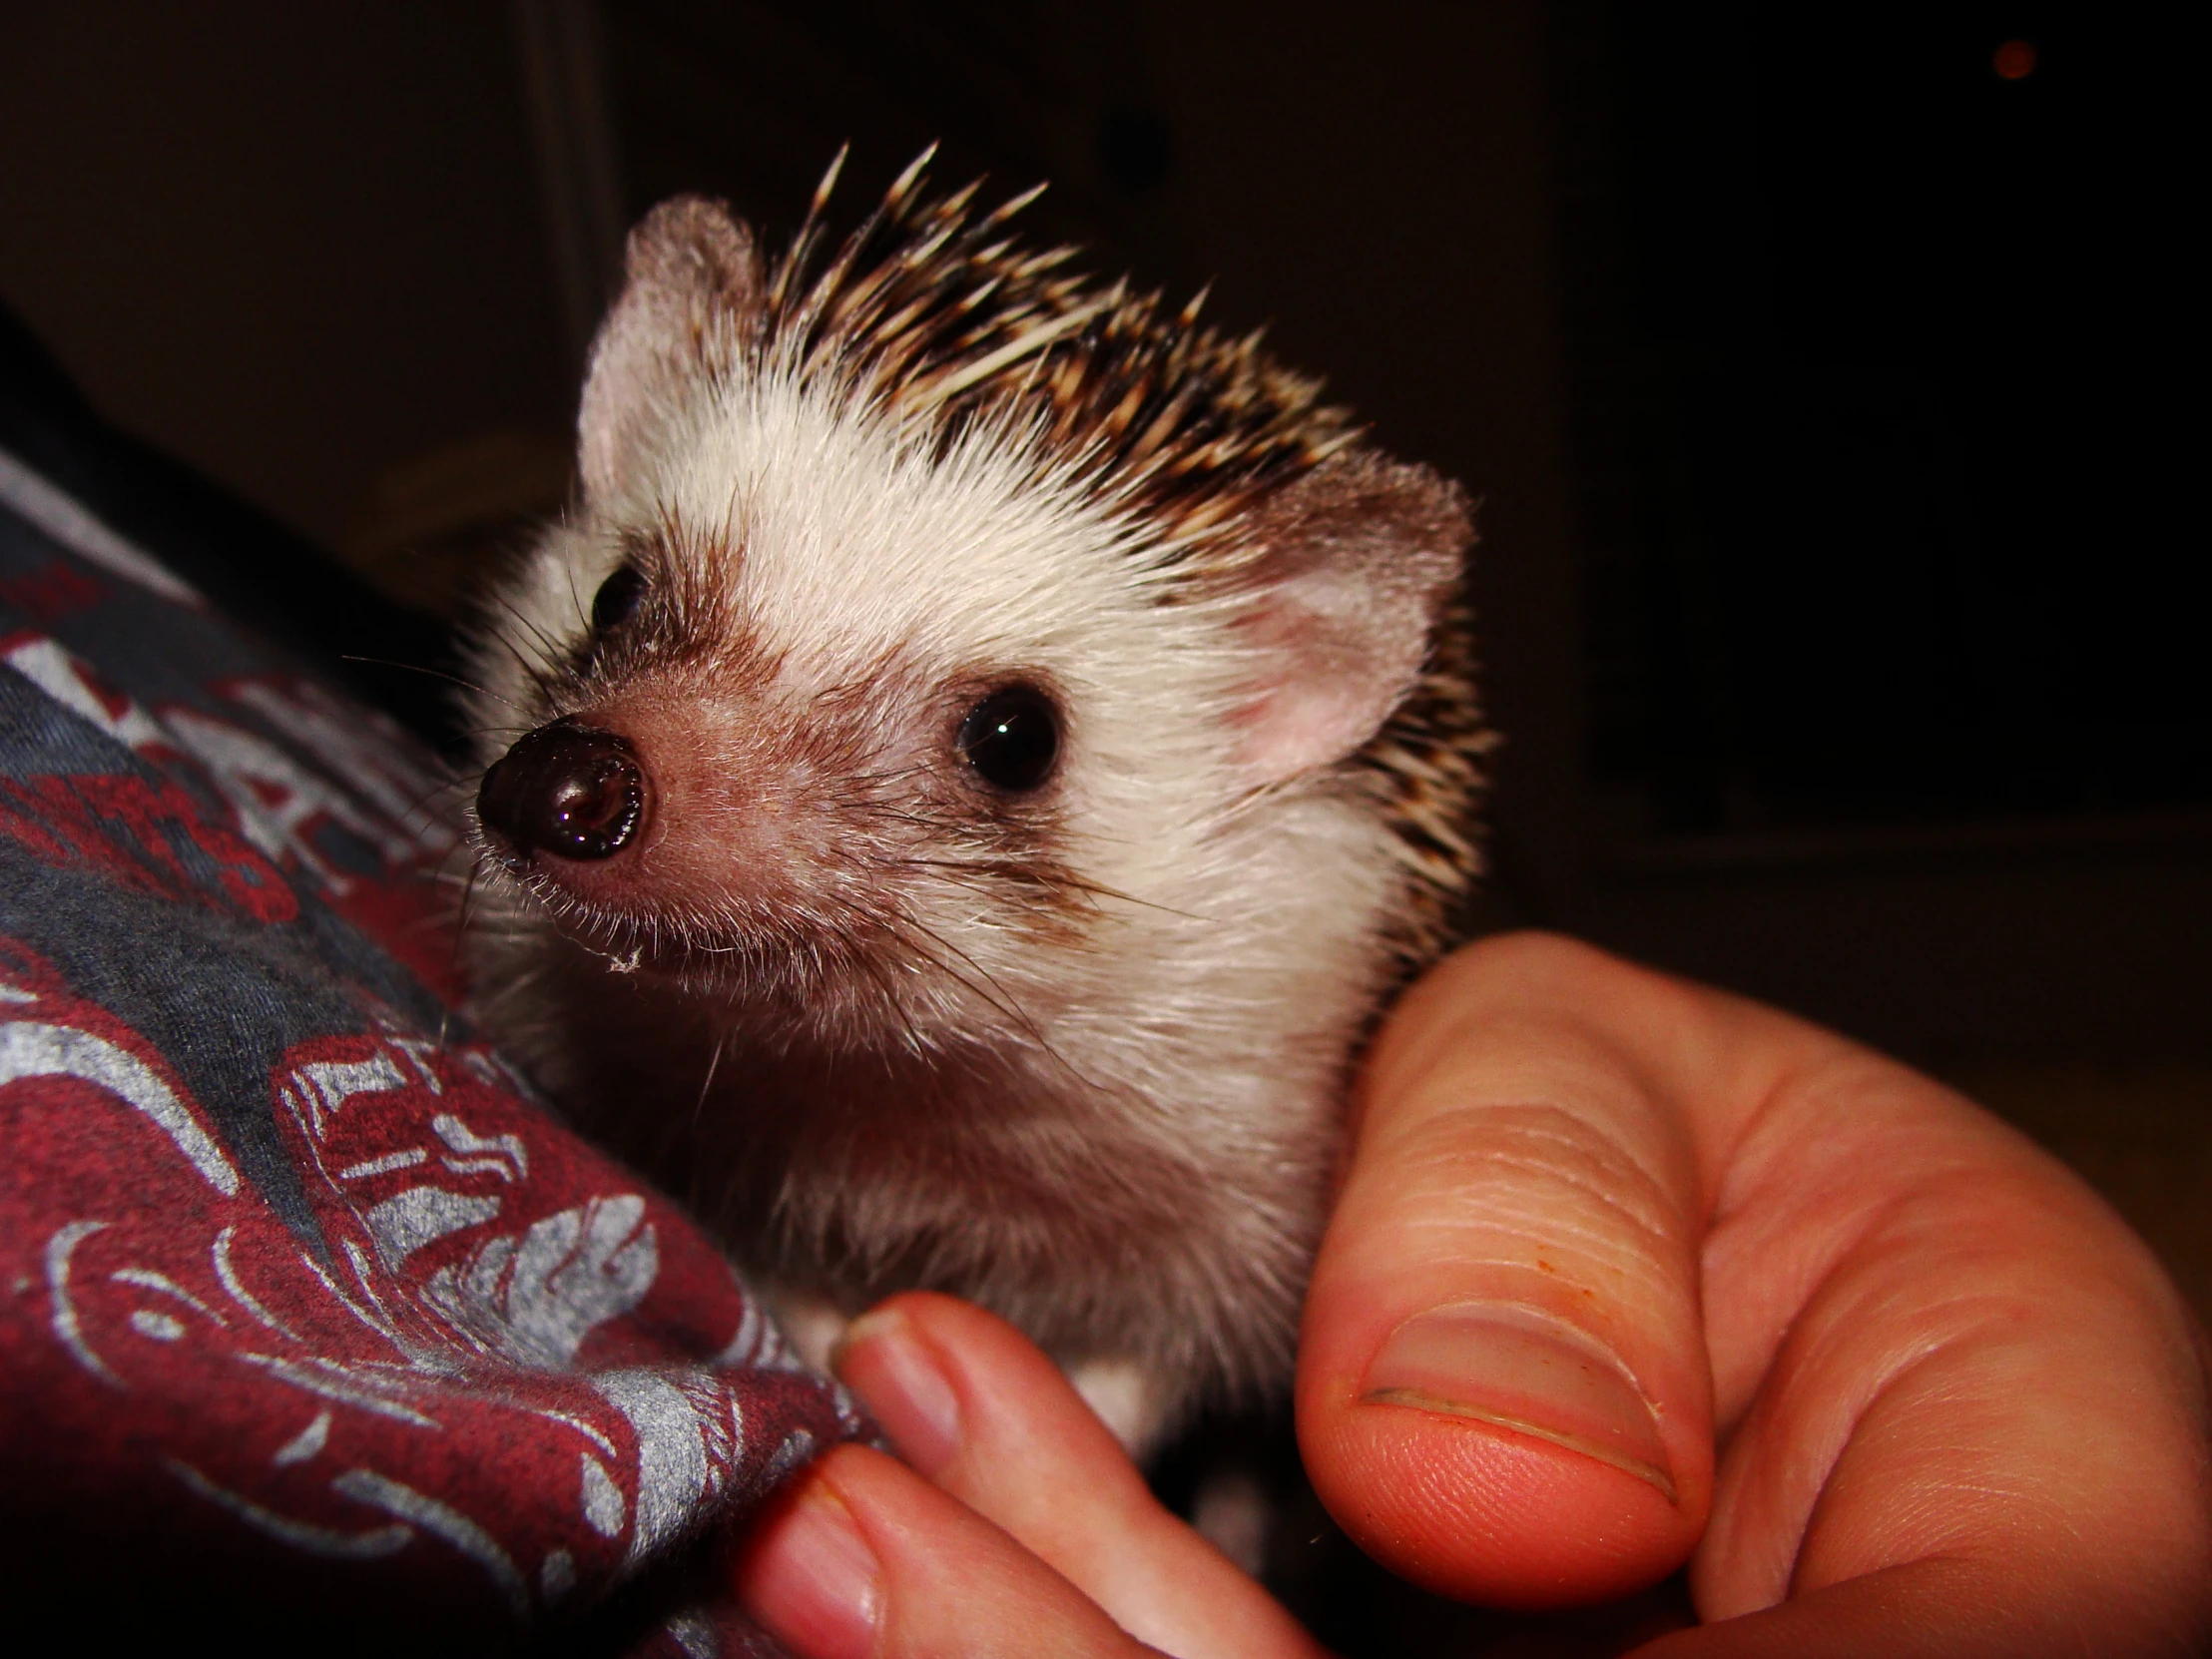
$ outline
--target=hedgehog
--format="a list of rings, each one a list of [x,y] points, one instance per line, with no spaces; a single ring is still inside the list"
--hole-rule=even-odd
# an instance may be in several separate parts
[[[1462,592],[1471,507],[1456,484],[1385,456],[1316,382],[1161,295],[1093,279],[1009,228],[1034,191],[980,212],[976,186],[933,197],[921,157],[841,242],[826,231],[834,164],[787,252],[771,264],[724,205],[690,197],[657,207],[628,239],[625,284],[595,340],[580,406],[578,500],[493,592],[468,647],[477,756],[467,949],[476,1012],[577,1123],[689,1202],[816,1358],[859,1310],[901,1288],[946,1290],[1002,1314],[1051,1354],[1126,1443],[1141,1450],[1202,1406],[1260,1400],[1288,1380],[1301,1301],[1340,1150],[1351,1067],[1391,991],[1444,949],[1479,860],[1471,830],[1488,738],[1476,705]]]

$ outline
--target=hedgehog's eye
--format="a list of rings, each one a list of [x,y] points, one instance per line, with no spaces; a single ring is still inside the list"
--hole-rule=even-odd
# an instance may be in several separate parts
[[[1037,687],[1017,683],[995,691],[972,708],[962,721],[955,742],[965,762],[984,783],[1003,792],[1028,792],[1041,786],[1051,776],[1060,746],[1059,716],[1051,700]]]
[[[634,563],[625,563],[614,571],[599,587],[591,605],[591,623],[595,633],[604,634],[620,626],[635,614],[646,590],[646,578]]]

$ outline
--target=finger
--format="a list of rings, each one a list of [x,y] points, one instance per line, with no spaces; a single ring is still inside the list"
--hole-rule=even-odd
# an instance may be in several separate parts
[[[1341,1523],[1385,1564],[1443,1593],[1505,1605],[1548,1606],[1624,1593],[1662,1577],[1686,1558],[1706,1517],[1711,1475],[1710,1382],[1700,1320],[1697,1252],[1707,1194],[1685,1122],[1643,1075],[1636,1046],[1582,1013],[1583,1000],[1559,987],[1609,960],[1563,941],[1527,937],[1477,946],[1447,961],[1411,991],[1379,1040],[1362,1085],[1352,1169],[1317,1261],[1302,1341],[1298,1400],[1300,1438],[1316,1488]],[[1663,1009],[1653,1027],[1668,1042]]]
[[[1666,1374],[1639,1371],[1635,1316],[1592,1270],[1591,1231],[1553,1193],[1567,1157],[1513,1157],[1494,1120],[1538,1099],[1602,1147],[1593,1125],[1664,1125],[1690,1169],[1673,1215],[1695,1221],[1717,1424],[1728,1445],[1690,1581],[1709,1630],[1670,1639],[1669,1654],[1842,1651],[2200,1651],[2212,1589],[2212,1487],[2203,1361],[2185,1308],[2139,1242],[2078,1181],[2015,1134],[1932,1081],[1806,1023],[1555,940],[1520,937],[1461,954],[1418,990],[1377,1049],[1356,1166],[1310,1300],[1300,1421],[1319,1486],[1384,1558],[1444,1588],[1515,1595],[1511,1500],[1531,1497],[1528,1557],[1556,1561],[1575,1486],[1515,1492],[1501,1449],[1515,1429],[1469,1412],[1457,1454],[1437,1438],[1450,1412],[1386,1411],[1359,1386],[1417,1308],[1464,1293],[1451,1253],[1489,1244],[1473,1288],[1486,1291],[1499,1262],[1527,1277],[1512,1231],[1464,1213],[1486,1203],[1562,1227],[1580,1262],[1559,1272],[1622,1340],[1614,1350],[1666,1424]],[[1432,1382],[1494,1403],[1497,1361],[1478,1354],[1459,1378],[1429,1353]],[[1437,1133],[1475,1151],[1425,1162],[1403,1150]],[[1820,1628],[1888,1632],[1882,1644],[1813,1646]],[[1596,1152],[1583,1182],[1594,1194],[1622,1189]],[[1403,1471],[1426,1465],[1437,1490],[1404,1494]],[[1572,1105],[1612,1090],[1614,1113]]]
[[[1878,1654],[1885,1659],[2202,1659],[2207,1631],[2196,1621],[2150,1618],[2133,1596],[2022,1595],[2018,1573],[1994,1561],[1935,1556],[1812,1589],[1768,1609],[1672,1634],[1635,1650],[1633,1659],[1859,1659]]]
[[[1284,1609],[1207,1541],[1159,1505],[1117,1441],[1047,1358],[1006,1323],[968,1304],[928,1293],[895,1298],[853,1323],[835,1361],[839,1376],[862,1399],[912,1466],[1048,1563],[1139,1639],[1187,1659],[1287,1659],[1321,1652]]]
[[[1710,1530],[1693,1564],[1692,1583],[1707,1617],[1726,1618],[1880,1582],[1926,1585],[1938,1562],[1972,1593],[1931,1593],[1911,1624],[1935,1645],[2004,1637],[2016,1653],[2078,1651],[2088,1629],[2096,1652],[2197,1652],[2212,1629],[2212,1492],[2203,1366],[2192,1319],[2145,1247],[2075,1177],[2010,1130],[1928,1079],[1840,1040],[1813,1033],[1730,1144],[1706,1260],[1719,1404],[1730,1438]],[[1775,1632],[1770,1652],[1794,1652],[1777,1613],[1744,1622]]]
[[[731,1570],[740,1605],[798,1659],[1026,1659],[1047,1653],[1078,1659],[1133,1659],[1148,1652],[1078,1590],[1001,1531],[881,1452],[848,1445],[833,1450],[803,1475],[739,1547]]]

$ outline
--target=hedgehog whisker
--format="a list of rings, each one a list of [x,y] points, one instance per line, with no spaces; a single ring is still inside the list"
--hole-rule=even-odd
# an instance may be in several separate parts
[[[699,1093],[692,1116],[692,1130],[696,1132],[704,1107],[720,1064],[728,1037],[728,1028],[724,1027],[719,1033]]]
[[[471,865],[464,882],[460,897],[454,947],[456,960],[458,960],[462,940],[469,930],[472,909],[483,867],[480,863]]]
[[[383,667],[436,679],[470,692],[515,707],[510,701],[482,686],[441,670],[391,659],[351,654],[341,654],[339,661]]]
[[[916,1026],[897,987],[888,982],[883,965],[855,942],[852,958],[863,973],[875,984],[884,1004],[899,1022],[904,1046],[911,1055],[921,1059],[935,1046],[928,1042]]]
[[[1174,908],[1065,871],[1048,871],[1023,867],[1015,878],[1036,884],[1079,891],[1144,907],[1196,922],[1218,924],[1219,919]],[[1002,865],[965,860],[905,857],[894,860],[898,866],[963,871],[981,876],[1009,877],[1011,873]]]
[[[560,663],[567,654],[560,643],[547,634],[542,627],[528,617],[511,601],[502,596],[500,602],[516,622],[520,624],[536,642],[542,651],[548,665]]]
[[[557,701],[553,689],[541,667],[525,656],[519,645],[501,629],[487,629],[487,638],[507,652],[523,675],[537,691],[542,701],[549,707]]]
[[[1061,1054],[1037,1024],[1004,989],[995,978],[966,952],[923,923],[910,917],[903,920],[965,963],[986,982],[1001,1000],[985,997],[989,1004],[1008,1017],[1045,1053],[1085,1087],[1094,1089],[1098,1087]],[[936,965],[973,991],[977,988],[939,960]]]

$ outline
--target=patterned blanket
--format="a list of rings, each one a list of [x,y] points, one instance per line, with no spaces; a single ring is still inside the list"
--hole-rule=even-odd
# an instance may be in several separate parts
[[[438,789],[437,763],[396,728],[231,626],[159,562],[30,467],[0,449],[0,1577],[28,1587],[10,1617],[64,1619],[77,1651],[139,1644],[147,1631],[308,1651],[554,1646],[597,1653],[739,1654],[758,1645],[700,1565],[711,1539],[816,1448],[862,1427],[840,1390],[801,1369],[713,1245],[671,1204],[560,1125],[456,1012],[449,880],[463,861],[451,828],[424,807]]]

